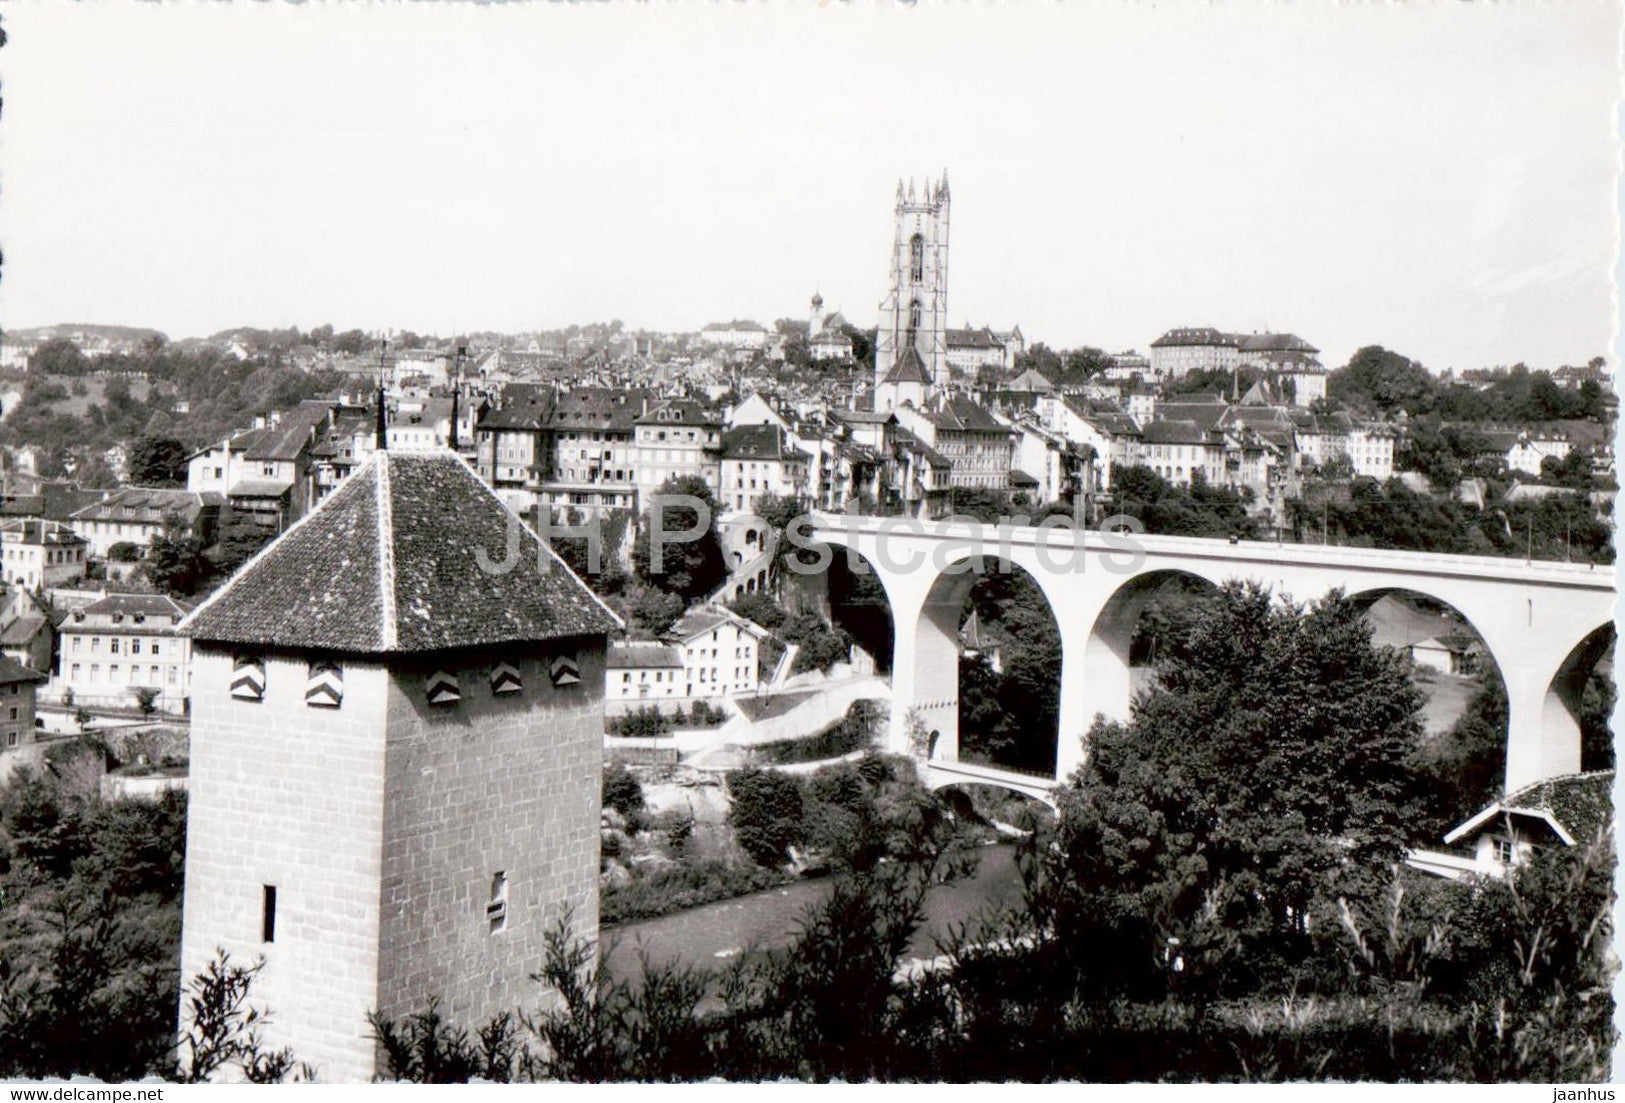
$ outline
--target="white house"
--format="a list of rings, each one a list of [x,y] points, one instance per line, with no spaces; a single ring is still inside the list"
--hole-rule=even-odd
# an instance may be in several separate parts
[[[669,700],[681,700],[687,696],[683,654],[678,647],[659,641],[612,642],[606,654],[605,711],[611,714],[649,705],[659,705]]]
[[[1530,785],[1491,803],[1443,837],[1449,851],[1421,850],[1411,852],[1406,863],[1425,872],[1452,879],[1473,875],[1501,877],[1512,867],[1528,859],[1537,848],[1553,846],[1585,846],[1611,830],[1613,769],[1560,776]]]
[[[689,610],[665,635],[666,641],[675,646],[683,662],[683,698],[716,698],[755,690],[759,680],[759,645],[770,635],[765,629],[724,608],[713,606],[698,606]]]
[[[59,670],[47,690],[55,697],[83,704],[99,704],[129,708],[136,706],[138,689],[157,689],[157,707],[166,711],[182,711],[189,692],[190,672],[190,641],[174,633],[174,626],[190,611],[190,607],[160,594],[111,594],[73,611],[59,627],[60,645]]]
[[[65,524],[36,518],[19,518],[0,523],[0,566],[5,584],[34,589],[41,589],[59,585],[84,576],[87,558],[87,542]]]

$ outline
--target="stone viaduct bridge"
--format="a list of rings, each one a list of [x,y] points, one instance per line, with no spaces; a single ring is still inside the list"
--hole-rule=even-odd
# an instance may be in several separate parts
[[[1506,783],[1508,790],[1580,769],[1579,698],[1591,668],[1613,646],[1614,573],[1612,567],[1398,551],[1086,531],[1070,527],[989,526],[967,522],[820,514],[814,518],[810,534],[837,555],[845,548],[856,570],[873,569],[889,601],[894,631],[892,705],[887,743],[894,752],[921,754],[920,737],[928,733],[927,783],[935,787],[971,783],[994,784],[1043,799],[1083,762],[1083,738],[1096,715],[1126,720],[1132,695],[1129,649],[1141,611],[1157,590],[1180,575],[1217,585],[1233,579],[1255,580],[1297,600],[1314,599],[1339,586],[1351,597],[1372,602],[1395,591],[1419,594],[1453,608],[1477,631],[1505,681],[1509,707]],[[958,633],[961,610],[973,584],[1002,560],[1024,569],[1044,592],[1060,630],[1062,661],[1055,776],[1037,777],[958,760]]]

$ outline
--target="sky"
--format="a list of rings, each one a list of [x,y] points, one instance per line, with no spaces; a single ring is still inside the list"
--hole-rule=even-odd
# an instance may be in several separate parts
[[[152,326],[178,339],[240,325],[453,331],[538,329],[619,318],[629,326],[679,331],[730,318],[805,317],[814,290],[857,325],[875,325],[886,286],[896,180],[948,172],[953,193],[948,302],[952,325],[1020,326],[1031,342],[1141,349],[1174,325],[1298,332],[1336,366],[1363,344],[1383,344],[1436,368],[1581,362],[1613,348],[1621,5],[1605,0],[1493,4],[896,3],[602,4],[69,3],[23,0],[5,5],[5,110],[0,122],[0,325],[13,328],[69,321]]]

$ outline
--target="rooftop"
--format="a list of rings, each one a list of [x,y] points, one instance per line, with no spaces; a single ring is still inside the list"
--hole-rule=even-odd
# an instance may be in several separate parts
[[[458,457],[448,452],[413,454],[379,452],[310,513],[254,558],[182,624],[182,631],[195,639],[260,646],[370,654],[412,653],[604,633],[619,628],[619,620]],[[476,554],[483,548],[491,560],[502,560],[511,526],[519,531],[517,563],[506,573],[482,569]]]

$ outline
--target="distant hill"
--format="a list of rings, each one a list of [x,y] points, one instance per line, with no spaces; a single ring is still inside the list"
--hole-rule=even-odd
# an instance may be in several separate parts
[[[29,344],[40,341],[77,335],[100,338],[110,342],[139,342],[149,337],[157,337],[167,341],[167,335],[150,328],[92,324],[59,324],[51,326],[7,329],[0,335],[7,343],[20,344]]]

